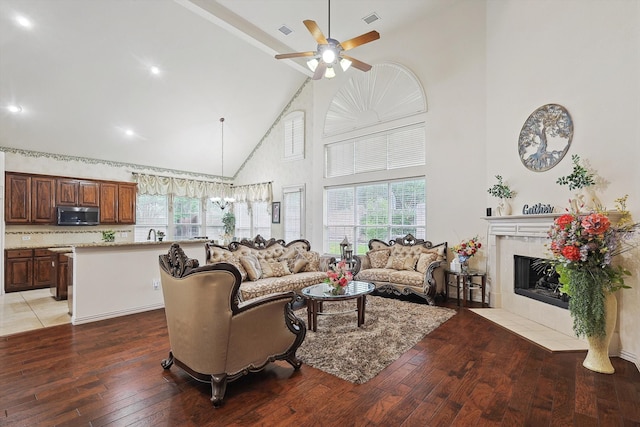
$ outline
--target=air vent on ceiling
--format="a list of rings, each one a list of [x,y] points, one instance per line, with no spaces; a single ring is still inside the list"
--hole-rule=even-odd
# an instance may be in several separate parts
[[[277,30],[279,31],[285,35],[288,35],[294,31],[290,29],[290,28],[285,25],[283,25]]]
[[[374,12],[362,18],[367,24],[370,24],[380,19],[379,15],[376,15],[378,14]]]

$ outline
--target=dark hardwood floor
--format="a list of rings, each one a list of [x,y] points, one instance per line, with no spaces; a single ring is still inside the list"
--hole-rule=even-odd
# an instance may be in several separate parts
[[[192,380],[176,366],[165,372],[159,363],[169,352],[164,312],[160,310],[78,326],[63,325],[0,338],[0,407],[0,425],[41,426],[126,426],[249,426],[336,426],[367,425],[390,426],[640,426],[640,374],[633,364],[617,358],[611,359],[617,372],[613,375],[597,374],[582,368],[585,352],[551,354],[463,308],[457,315],[430,334],[375,378],[364,385],[355,385],[305,365],[296,373],[288,364],[278,362],[263,372],[250,375],[228,385],[224,406],[216,410],[210,405],[210,386]]]

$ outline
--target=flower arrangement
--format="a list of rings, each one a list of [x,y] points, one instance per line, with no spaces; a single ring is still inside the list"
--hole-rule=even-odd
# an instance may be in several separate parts
[[[450,249],[459,257],[464,257],[469,258],[475,255],[482,246],[482,245],[477,236],[468,240],[464,240],[460,243],[454,246]]]
[[[611,265],[613,257],[631,248],[630,240],[639,226],[628,221],[614,226],[605,213],[596,212],[587,214],[571,212],[562,215],[556,219],[549,233],[550,242],[547,246],[551,253],[553,266],[559,275],[559,280],[562,286],[560,290],[570,296],[569,309],[573,318],[573,328],[578,336],[600,337],[605,335],[605,327],[606,315],[604,306],[606,294],[610,293],[622,288],[630,288],[624,284],[624,278],[632,273],[622,267]]]
[[[577,154],[572,155],[573,169],[571,174],[558,178],[556,182],[557,184],[569,186],[569,190],[580,189],[591,186],[595,184],[595,177],[594,173],[589,172],[585,167],[580,164],[580,158]]]
[[[504,199],[513,198],[516,193],[507,184],[503,182],[503,179],[501,175],[495,175],[495,178],[499,181],[486,191],[491,195],[497,198]]]
[[[343,294],[346,287],[353,279],[352,273],[348,269],[347,264],[343,259],[335,265],[331,267],[327,273],[327,277],[324,282],[327,283],[332,287],[332,293],[337,295],[339,294]]]

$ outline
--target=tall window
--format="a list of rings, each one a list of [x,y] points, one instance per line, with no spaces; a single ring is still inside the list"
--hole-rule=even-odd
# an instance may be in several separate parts
[[[326,246],[332,254],[339,254],[339,245],[346,235],[350,242],[355,242],[355,250],[357,254],[364,254],[368,249],[369,239],[375,238],[386,241],[410,234],[417,238],[426,238],[426,185],[425,178],[396,181],[380,182],[330,188],[326,189]]]
[[[268,202],[253,202],[250,210],[248,204],[244,202],[236,202],[234,205],[234,212],[236,219],[236,237],[240,239],[244,238],[251,239],[255,237],[259,234],[266,239],[271,238],[271,217],[267,208]]]
[[[301,185],[299,186],[294,186],[283,188],[283,213],[284,235],[284,240],[287,242],[298,239],[303,238],[304,210],[305,187]]]
[[[304,158],[304,134],[305,130],[304,121],[304,112],[300,111],[294,111],[286,116],[283,120],[284,134],[284,159],[289,160],[299,160]]]
[[[190,238],[201,236],[201,203],[200,199],[185,197],[173,197],[173,236],[175,240],[189,239]]]
[[[152,228],[157,231],[162,231],[168,234],[169,221],[168,202],[168,197],[163,195],[138,195],[136,203],[136,223],[134,229],[134,241],[145,241],[149,235],[149,230]]]
[[[205,235],[212,240],[222,240],[224,233],[224,229],[222,221],[222,217],[225,211],[221,209],[218,205],[214,203],[208,198],[206,200],[206,213],[205,217],[206,227],[206,231]]]
[[[327,145],[325,149],[325,177],[330,178],[368,172],[388,170],[414,166],[421,166],[426,164],[425,149],[426,142],[424,124],[420,124],[391,129],[376,133],[353,138]]]

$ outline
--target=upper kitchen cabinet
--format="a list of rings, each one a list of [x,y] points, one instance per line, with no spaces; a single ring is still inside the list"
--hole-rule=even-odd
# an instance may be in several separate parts
[[[136,202],[137,184],[133,183],[118,183],[118,222],[121,224],[135,224],[136,216]]]
[[[31,176],[10,173],[6,173],[5,188],[5,219],[6,223],[15,224],[23,224],[31,222]]]
[[[69,178],[57,178],[56,183],[56,206],[99,207],[99,182],[95,181],[71,179]]]
[[[137,186],[135,183],[111,182],[102,182],[100,185],[100,222],[107,224],[135,224],[136,206],[136,198]]]
[[[14,173],[6,173],[5,188],[5,220],[7,224],[28,224],[32,223],[49,224],[55,223],[55,179],[51,177],[41,176],[36,176]]]

